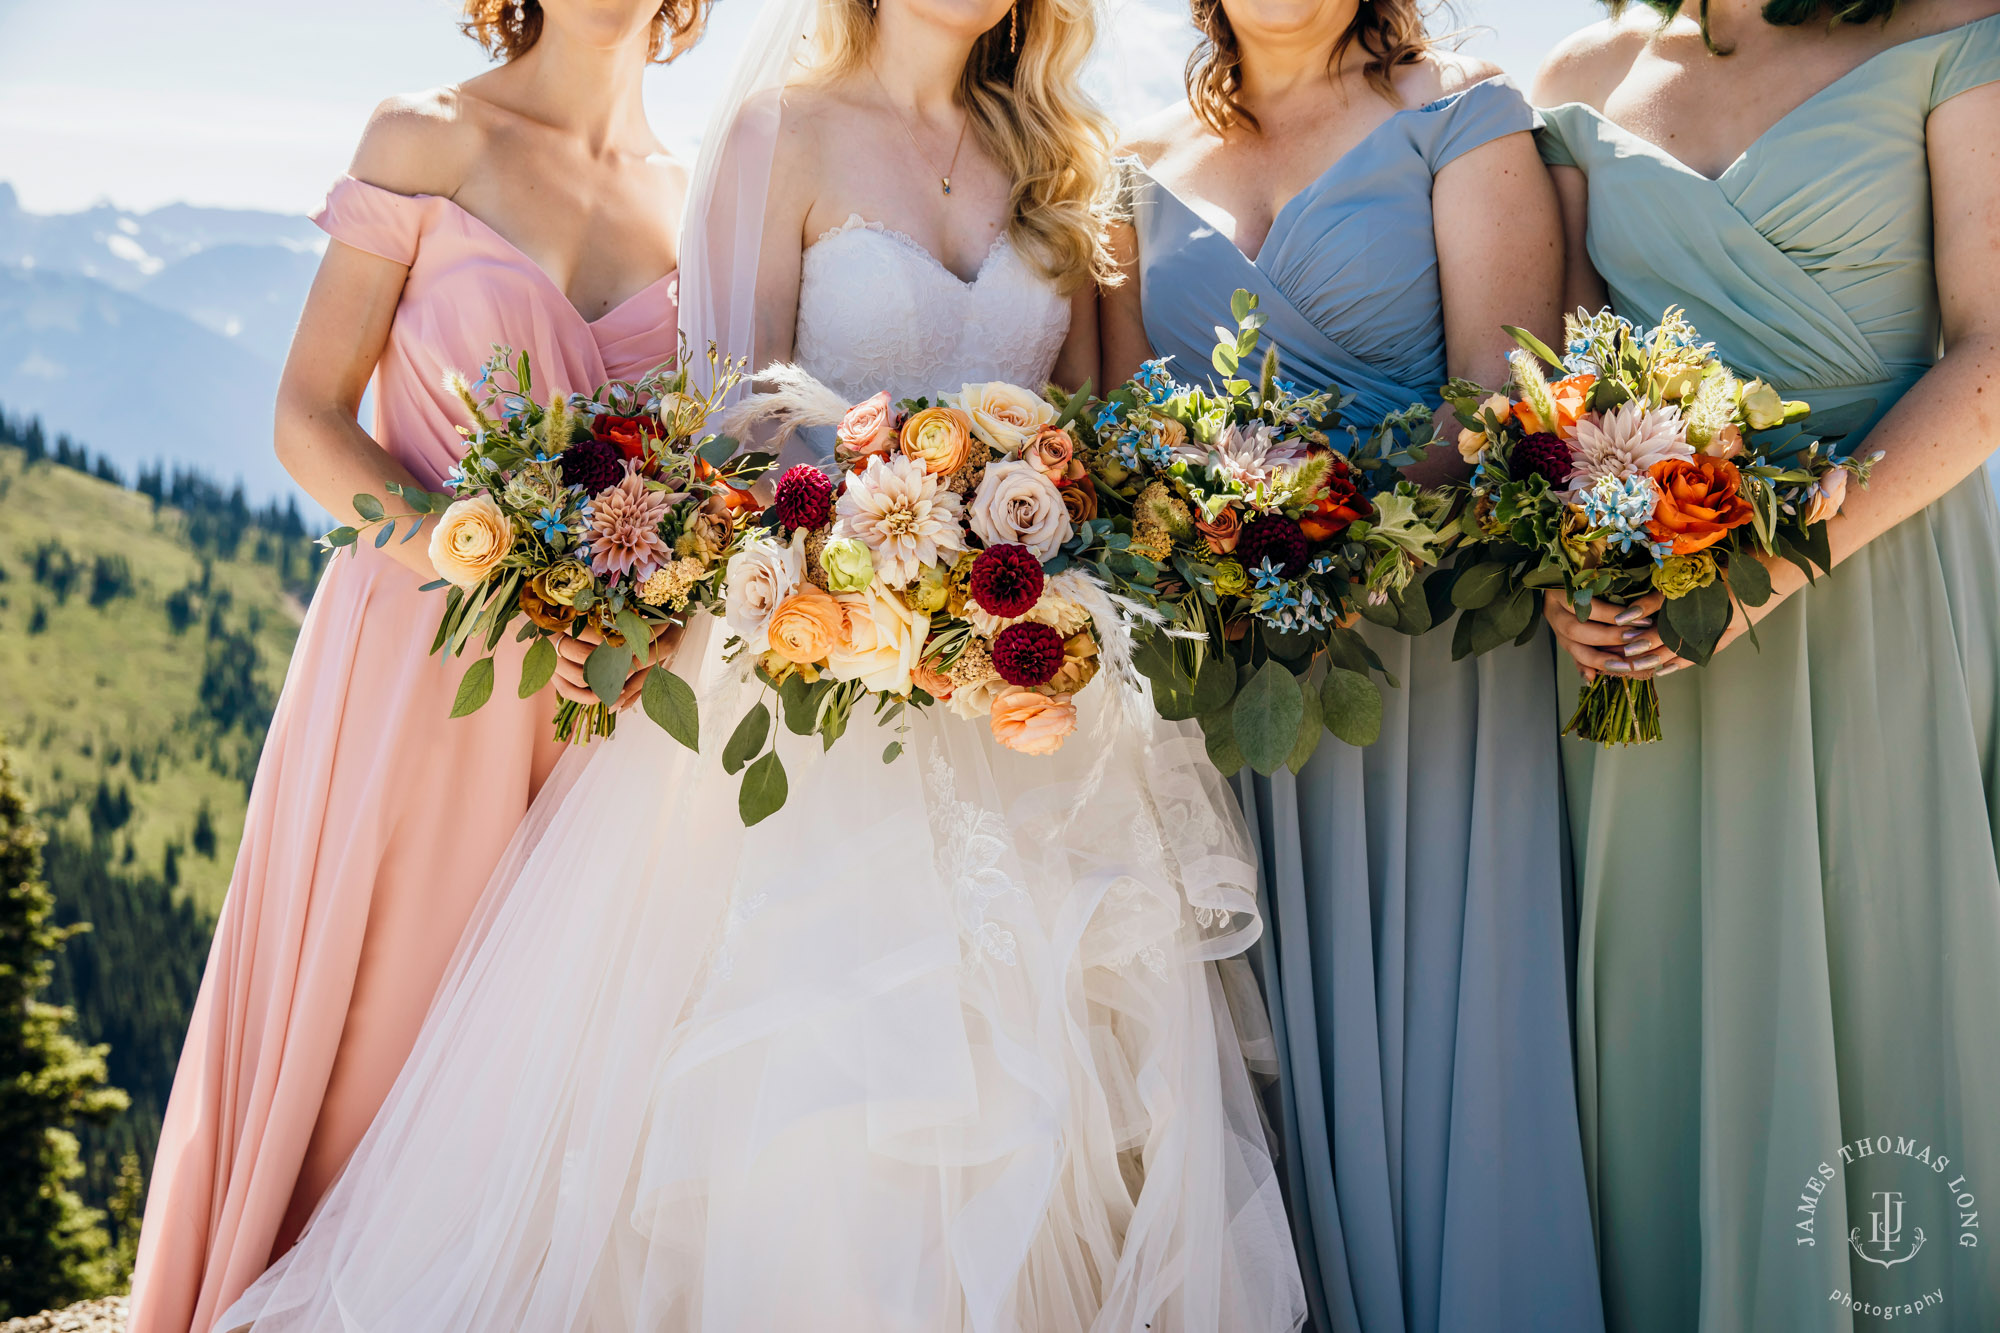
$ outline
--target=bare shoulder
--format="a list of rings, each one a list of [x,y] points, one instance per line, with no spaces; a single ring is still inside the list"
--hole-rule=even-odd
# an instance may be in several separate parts
[[[1127,129],[1119,146],[1118,155],[1135,158],[1149,169],[1176,149],[1210,132],[1195,114],[1189,102],[1182,101],[1141,119]]]
[[[2000,0],[1937,0],[1932,5],[1912,7],[1900,7],[1891,20],[1891,24],[1906,24],[1906,28],[1895,35],[1900,39],[1918,38],[1957,28],[2000,14]]]
[[[1531,99],[1541,107],[1580,102],[1599,108],[1624,78],[1659,26],[1656,19],[1645,17],[1635,11],[1582,28],[1556,45],[1539,68]]]
[[[1459,52],[1444,50],[1435,50],[1426,54],[1425,58],[1410,69],[1427,68],[1427,79],[1436,90],[1429,100],[1453,95],[1475,85],[1505,75],[1506,71],[1493,62]]]
[[[371,115],[351,162],[350,175],[396,193],[450,196],[455,195],[480,148],[485,132],[456,87],[395,96],[380,103]]]

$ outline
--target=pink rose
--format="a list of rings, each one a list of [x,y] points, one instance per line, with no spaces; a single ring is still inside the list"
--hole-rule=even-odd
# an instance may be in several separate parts
[[[1060,487],[1084,479],[1085,471],[1081,462],[1074,457],[1075,442],[1066,429],[1043,427],[1023,452],[1023,459],[1041,471]]]
[[[844,466],[859,470],[873,457],[886,457],[896,449],[899,436],[888,392],[883,391],[849,409],[836,429],[836,459]]]

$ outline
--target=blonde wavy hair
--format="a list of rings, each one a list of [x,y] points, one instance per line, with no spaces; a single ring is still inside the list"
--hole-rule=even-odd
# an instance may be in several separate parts
[[[967,62],[956,94],[978,143],[1006,171],[1012,182],[1008,236],[1029,262],[1068,294],[1095,282],[1114,284],[1119,277],[1106,245],[1114,198],[1112,160],[1116,134],[1111,122],[1079,88],[1098,31],[1095,0],[1016,0],[1017,41],[1010,37],[1010,23],[1002,22],[979,37]],[[864,69],[875,38],[872,0],[823,0],[813,65],[818,76],[836,79]]]
[[[1241,101],[1241,50],[1221,0],[1191,0],[1191,16],[1202,37],[1187,64],[1185,77],[1190,106],[1201,121],[1219,135],[1238,125],[1261,134],[1258,120]],[[1349,47],[1358,45],[1367,57],[1363,73],[1369,84],[1392,103],[1399,101],[1393,85],[1393,69],[1419,61],[1435,44],[1428,31],[1426,7],[1420,0],[1361,0],[1356,17],[1333,48],[1328,67],[1336,70]]]

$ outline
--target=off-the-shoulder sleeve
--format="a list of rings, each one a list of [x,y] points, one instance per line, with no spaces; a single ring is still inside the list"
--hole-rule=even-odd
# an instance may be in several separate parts
[[[1573,105],[1541,110],[1537,141],[1543,161],[1550,166],[1577,167],[1581,165],[1569,138],[1575,126]]]
[[[1537,114],[1511,80],[1501,75],[1478,83],[1422,109],[1431,132],[1426,158],[1434,174],[1462,155],[1506,135],[1535,130],[1539,121]]]
[[[402,195],[345,175],[334,184],[321,208],[312,215],[312,221],[331,237],[357,249],[408,267],[414,262],[428,209],[435,197]]]
[[[1962,93],[2000,81],[2000,15],[1994,15],[1965,25],[1953,33],[1937,65],[1930,104],[1934,107]]]

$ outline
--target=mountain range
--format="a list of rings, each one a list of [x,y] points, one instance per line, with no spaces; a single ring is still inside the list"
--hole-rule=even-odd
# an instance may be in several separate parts
[[[104,204],[76,213],[45,215],[23,210],[12,187],[0,181],[0,402],[16,415],[40,415],[51,433],[69,433],[129,472],[159,460],[196,466],[226,482],[241,479],[253,503],[298,494],[272,455],[270,421],[276,386],[289,340],[324,245],[324,235],[304,216],[171,205],[140,214]]]

